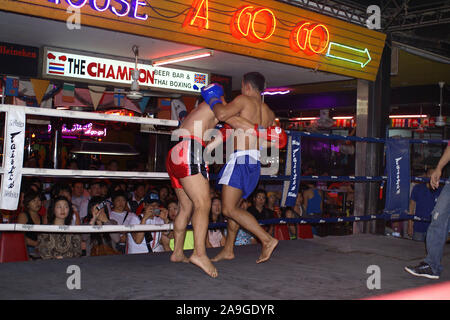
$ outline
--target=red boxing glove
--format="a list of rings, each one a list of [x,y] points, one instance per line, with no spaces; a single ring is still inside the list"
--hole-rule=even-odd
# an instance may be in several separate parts
[[[286,132],[280,127],[276,126],[272,126],[268,127],[266,131],[260,130],[259,124],[255,124],[255,126],[256,136],[260,137],[261,136],[266,140],[271,142],[274,143],[277,148],[282,149],[286,146],[288,139]]]
[[[218,129],[222,135],[222,141],[225,142],[227,141],[229,137],[233,134],[233,129],[229,124],[225,123],[224,124],[220,124],[216,125],[215,129]]]

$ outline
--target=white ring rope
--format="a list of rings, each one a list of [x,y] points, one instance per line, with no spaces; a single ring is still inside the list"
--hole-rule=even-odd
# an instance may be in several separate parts
[[[157,125],[174,127],[178,127],[179,123],[177,120],[171,120],[152,118],[137,117],[125,116],[81,111],[76,111],[52,109],[20,106],[12,105],[0,105],[0,112],[6,112],[14,110],[22,112],[29,115],[36,115],[54,117],[72,118],[81,119],[96,120],[113,121],[131,123],[151,125]]]
[[[173,230],[173,223],[168,224],[156,225],[118,225],[105,225],[101,226],[97,225],[93,226],[89,225],[61,225],[40,225],[18,224],[0,224],[0,232],[5,231],[32,232],[59,233],[103,233],[105,232],[110,233],[115,232],[126,233],[133,232],[162,231]]]

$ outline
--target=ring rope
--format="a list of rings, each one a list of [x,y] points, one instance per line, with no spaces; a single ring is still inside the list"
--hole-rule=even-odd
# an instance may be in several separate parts
[[[349,181],[350,182],[377,182],[387,180],[387,176],[300,176],[300,181],[341,181],[345,182]],[[285,175],[275,176],[261,175],[261,180],[286,181],[290,181],[292,177]],[[421,177],[411,177],[411,181],[418,182],[429,182],[431,178]],[[217,175],[210,175],[210,180],[217,180]],[[447,179],[440,179],[440,183],[450,183]]]
[[[368,137],[345,136],[332,134],[317,133],[298,131],[292,131],[286,130],[286,133],[291,135],[295,134],[308,137],[329,139],[336,140],[345,140],[359,142],[385,143],[389,140],[397,140],[399,139],[391,138],[387,139]],[[450,140],[430,139],[408,139],[410,143],[431,144],[447,144]]]
[[[109,225],[99,226],[90,226],[84,225],[80,226],[66,225],[61,226],[57,225],[40,225],[18,224],[0,224],[0,231],[7,232],[15,231],[16,232],[36,232],[59,233],[90,233],[143,232],[151,231],[153,232],[173,230],[173,223],[168,224],[154,225],[127,225],[113,226]],[[372,215],[344,217],[332,217],[294,218],[290,219],[286,218],[278,218],[263,220],[258,220],[259,225],[288,224],[321,224],[328,223],[351,222],[378,220],[410,220],[428,222],[431,220],[417,216],[406,214],[390,214],[385,213],[377,215]],[[227,223],[210,223],[207,229],[214,229],[227,227]],[[190,224],[187,229],[193,229]]]

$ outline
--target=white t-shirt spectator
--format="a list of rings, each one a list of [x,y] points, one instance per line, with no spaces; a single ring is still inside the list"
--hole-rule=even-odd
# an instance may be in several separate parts
[[[128,248],[128,254],[149,253],[145,239],[139,244],[135,242],[130,232],[127,234]],[[159,232],[151,232],[153,239],[150,244],[153,252],[163,252],[164,248],[160,242],[162,233],[158,231]],[[147,219],[146,224],[149,225],[160,225],[164,224],[164,220],[161,218],[156,216],[150,219]],[[134,213],[130,213],[131,218],[129,221],[129,225],[138,225],[141,223],[141,219]]]
[[[75,205],[79,213],[80,213],[82,205],[83,202],[88,201],[89,201],[89,197],[83,195],[79,197],[72,196],[72,201],[71,201],[73,205]]]
[[[111,211],[109,215],[109,216],[111,220],[115,220],[118,224],[119,225],[129,225],[131,224],[130,221],[132,217],[134,214],[131,212],[123,211],[125,212],[119,212]]]

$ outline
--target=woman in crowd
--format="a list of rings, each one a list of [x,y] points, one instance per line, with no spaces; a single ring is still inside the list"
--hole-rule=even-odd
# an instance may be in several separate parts
[[[40,257],[43,259],[59,259],[77,257],[81,257],[82,252],[81,245],[81,234],[59,233],[41,233],[38,237],[38,246]],[[71,203],[66,197],[58,196],[53,201],[48,212],[48,221],[50,225],[56,225],[61,226],[66,225],[70,225],[72,221],[73,211]]]
[[[72,190],[69,184],[58,184],[54,186],[53,191],[53,197],[63,196],[66,197],[71,203],[72,197]],[[79,213],[77,207],[73,204],[72,203],[73,215],[73,216],[71,224],[74,225],[80,225],[81,221]]]
[[[220,247],[225,245],[226,238],[224,234],[223,229],[210,229],[207,234],[206,245],[207,248],[216,247]],[[219,223],[224,222],[224,218],[222,212],[221,199],[216,197],[212,199],[211,205],[210,216],[210,220],[209,218],[210,223]]]
[[[23,207],[24,211],[18,215],[17,223],[22,224],[36,225],[47,224],[47,220],[46,216],[43,217],[39,215],[39,211],[42,205],[41,197],[39,193],[33,190],[28,190],[24,195],[23,203]],[[40,258],[38,250],[38,233],[34,232],[25,232],[25,240],[29,256],[33,259],[37,259]]]
[[[104,233],[91,233],[86,239],[86,256],[94,256],[115,254],[119,254],[121,253],[115,249],[120,240],[120,233]],[[118,225],[117,221],[110,219],[107,207],[103,197],[94,197],[89,201],[88,208],[88,214],[85,221],[89,221],[89,225],[93,226],[96,225],[100,226],[107,225]]]

